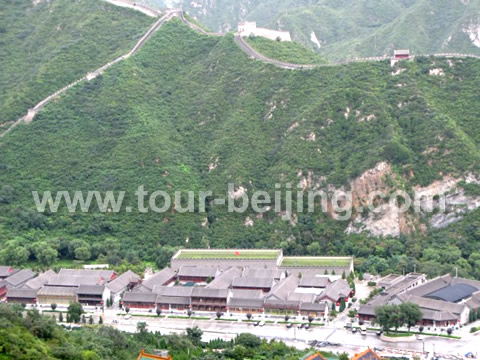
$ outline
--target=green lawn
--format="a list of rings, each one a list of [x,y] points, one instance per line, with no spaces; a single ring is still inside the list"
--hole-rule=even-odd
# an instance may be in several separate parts
[[[323,267],[321,266],[330,267],[345,267],[349,266],[350,262],[350,258],[337,258],[315,257],[285,257],[282,262],[280,266],[316,266]]]
[[[244,250],[235,250],[215,250],[209,251],[187,250],[182,250],[177,258],[180,259],[276,259],[279,255],[279,250],[266,251]]]
[[[249,45],[263,55],[272,59],[297,64],[323,64],[327,62],[316,53],[297,42],[286,42],[274,41],[261,37],[249,37],[245,39]]]
[[[415,335],[411,333],[385,333],[384,335],[387,337],[395,338],[402,337],[409,337]]]

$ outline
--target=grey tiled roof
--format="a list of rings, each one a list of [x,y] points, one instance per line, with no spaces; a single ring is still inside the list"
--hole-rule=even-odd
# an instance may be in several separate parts
[[[374,305],[370,305],[366,304],[368,305],[360,305],[358,312],[358,314],[363,315],[375,316],[375,307]]]
[[[152,291],[152,292],[157,294],[161,296],[180,297],[190,297],[191,293],[192,293],[193,287],[175,286],[155,286]]]
[[[130,283],[136,283],[141,280],[140,276],[129,270],[128,270],[107,284],[107,287],[115,294],[125,290]]]
[[[277,280],[278,280],[282,277],[283,271],[279,269],[268,269],[254,268],[246,267],[243,271],[242,277],[259,278],[271,278]]]
[[[450,312],[454,314],[461,314],[465,307],[465,304],[460,304],[445,302],[446,301],[435,300],[427,298],[405,294],[402,294],[397,297],[404,302],[410,302],[418,305],[421,309],[428,310],[441,311]]]
[[[225,289],[214,289],[206,288],[194,287],[191,296],[193,297],[214,298],[227,298],[229,293],[229,290]]]
[[[37,296],[37,290],[35,289],[9,289],[6,295],[7,299],[10,298],[26,298],[30,299],[38,297]]]
[[[35,274],[29,269],[25,269],[17,272],[12,275],[11,275],[5,279],[9,285],[9,286],[14,287],[20,286],[29,280],[35,277]]]
[[[262,299],[264,298],[264,294],[262,290],[253,290],[247,289],[249,290],[243,289],[233,289],[232,288],[231,293],[232,298],[253,299]]]
[[[6,277],[12,275],[13,273],[19,271],[14,269],[10,266],[0,266],[0,277]],[[8,270],[12,269],[12,271],[11,272]]]
[[[324,291],[320,294],[319,299],[323,299],[327,297],[333,301],[337,301],[339,298],[346,297],[350,294],[351,290],[350,286],[349,285],[345,280],[341,279],[340,279],[328,285]]]
[[[242,272],[242,269],[238,267],[232,267],[228,269],[217,275],[215,279],[206,286],[207,288],[226,289],[230,288],[231,285],[234,278],[241,276]]]
[[[101,270],[79,269],[63,269],[63,268],[59,271],[59,275],[64,276],[73,276],[88,277],[103,278],[105,282],[106,281],[110,280],[115,273],[113,270]]]
[[[470,299],[466,301],[466,305],[470,308],[472,309],[476,309],[480,308],[480,291],[474,293]]]
[[[27,287],[33,289],[38,289],[49,282],[50,281],[58,275],[52,270],[48,270],[45,272],[40,274],[36,277],[30,280],[25,283],[25,287]]]
[[[281,308],[292,309],[294,308],[299,309],[300,303],[299,301],[276,300],[265,300],[264,307],[267,308]]]
[[[206,278],[210,277],[213,278],[217,275],[218,271],[218,268],[214,267],[208,267],[186,266],[182,266],[179,270],[178,274],[179,278],[180,276],[187,277],[202,277]]]
[[[155,285],[160,286],[164,285],[168,282],[172,280],[176,275],[176,272],[174,271],[170,268],[166,268],[156,273],[142,283],[141,287],[144,287],[150,290],[152,290],[153,289]]]
[[[422,296],[428,294],[445,287],[449,285],[452,281],[452,277],[448,274],[447,275],[441,276],[431,280],[408,291],[409,295]]]
[[[182,297],[162,296],[158,296],[156,300],[157,305],[158,304],[165,304],[184,305],[189,305],[190,303],[190,298],[188,297]]]
[[[316,297],[316,295],[312,293],[299,293],[293,292],[288,295],[287,300],[292,301],[299,301],[303,302],[312,303],[315,301]]]
[[[38,296],[76,296],[77,287],[49,286],[43,286],[42,288],[38,290],[37,295]]]
[[[310,277],[312,276],[305,277],[305,276],[301,278],[299,286],[302,287],[320,288],[324,288],[328,285],[329,281],[329,280],[328,276]]]
[[[424,320],[439,321],[455,321],[459,319],[459,316],[451,313],[447,311],[438,311],[426,310],[422,310],[423,318]]]
[[[123,302],[132,302],[147,303],[154,304],[156,301],[158,295],[153,293],[130,292],[125,292],[123,296]]]
[[[234,298],[230,298],[228,303],[229,307],[238,308],[244,308],[259,309],[263,308],[264,304],[264,300],[262,299],[256,299]]]
[[[57,275],[48,280],[48,285],[55,286],[68,286],[91,285],[103,285],[107,283],[116,273],[112,270],[99,270],[77,269],[61,269]]]
[[[81,285],[78,287],[77,294],[80,295],[102,295],[105,289],[105,285]]]
[[[286,300],[289,294],[295,290],[298,286],[299,282],[298,276],[291,275],[288,277],[283,279],[273,287],[266,297],[268,299]]]
[[[239,277],[234,279],[233,278],[232,287],[245,288],[250,288],[269,289],[273,286],[273,282],[274,282],[273,278],[257,278],[243,277]]]
[[[50,279],[48,282],[48,285],[53,286],[64,286],[68,287],[68,286],[91,285],[96,285],[105,283],[105,279],[94,276],[70,275],[62,275],[58,274]]]
[[[480,290],[480,281],[476,280],[461,278],[453,278],[451,284],[455,285],[458,284],[466,284],[474,287],[478,290]]]
[[[324,303],[301,303],[300,308],[301,311],[325,311],[326,309],[326,304]]]

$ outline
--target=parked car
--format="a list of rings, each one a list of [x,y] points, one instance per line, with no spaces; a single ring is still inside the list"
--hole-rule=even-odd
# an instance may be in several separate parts
[[[261,321],[260,323],[259,321],[259,326],[262,327],[265,325],[265,321]]]
[[[357,332],[357,328],[353,327],[352,329],[352,333],[356,333]]]
[[[310,324],[307,324],[303,327],[308,330],[308,328],[309,330],[311,326],[310,325]]]
[[[381,336],[383,332],[382,330],[378,330],[376,333],[377,336]]]
[[[367,327],[365,325],[361,325],[360,328],[361,333],[362,335],[366,335],[367,331]]]
[[[293,327],[293,323],[288,323],[286,327],[288,328],[292,328]]]

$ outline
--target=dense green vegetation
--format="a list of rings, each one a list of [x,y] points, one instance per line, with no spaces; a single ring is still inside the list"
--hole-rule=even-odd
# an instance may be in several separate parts
[[[0,133],[4,124],[13,121],[26,114],[27,110],[47,96],[128,51],[149,27],[153,20],[134,11],[115,7],[103,1],[92,0],[76,1],[39,1],[37,5],[25,0],[19,1],[8,0],[0,2],[0,106],[2,110],[0,116]]]
[[[269,58],[291,63],[298,64],[318,64],[327,63],[317,54],[298,43],[294,42],[286,42],[274,41],[260,37],[249,37],[245,39],[249,44],[253,48],[263,55]]]
[[[0,359],[33,360],[52,360],[56,359],[75,360],[127,360],[136,359],[141,349],[151,353],[156,349],[162,349],[169,350],[170,355],[176,360],[214,360],[228,359],[232,360],[255,359],[268,359],[296,360],[306,352],[287,347],[284,343],[274,341],[268,342],[249,334],[242,334],[232,341],[215,340],[208,343],[201,342],[202,332],[199,328],[188,328],[185,335],[162,335],[158,333],[149,333],[147,323],[139,323],[137,327],[137,333],[131,334],[121,332],[113,328],[94,325],[85,325],[81,328],[76,327],[69,331],[58,325],[53,317],[40,315],[36,310],[29,311],[22,317],[23,308],[0,303]]]
[[[331,60],[347,59],[359,56],[373,56],[391,54],[394,49],[409,48],[416,54],[428,54],[442,52],[463,52],[480,54],[480,49],[475,46],[464,31],[471,25],[478,25],[478,13],[480,6],[479,1],[423,0],[320,0],[316,1],[306,0],[291,1],[287,0],[248,0],[220,1],[200,0],[193,2],[185,0],[174,0],[174,5],[180,7],[215,31],[230,31],[237,28],[238,22],[245,20],[256,21],[258,25],[275,29],[287,30],[292,33],[293,39],[318,52],[325,58]],[[145,3],[162,8],[166,6],[166,0],[141,0]],[[320,48],[312,39],[312,31],[320,44]]]
[[[462,221],[443,231],[426,230],[395,238],[375,238],[363,234],[345,235],[347,221],[336,221],[319,209],[313,214],[299,213],[290,223],[271,211],[258,216],[250,210],[243,214],[227,213],[226,207],[208,202],[205,213],[182,213],[179,208],[162,214],[137,212],[135,192],[141,184],[150,193],[157,190],[176,191],[212,190],[213,196],[226,197],[228,182],[245,187],[247,194],[264,189],[274,198],[275,183],[298,183],[301,175],[312,174],[312,180],[322,189],[328,184],[348,187],[349,181],[381,161],[390,162],[395,172],[390,180],[395,187],[411,191],[416,184],[427,185],[447,174],[455,176],[469,172],[478,173],[480,153],[477,126],[480,103],[476,89],[480,74],[480,62],[472,59],[454,60],[451,67],[446,60],[423,58],[400,65],[406,70],[395,77],[388,62],[363,63],[305,71],[287,71],[249,59],[236,45],[231,34],[223,38],[201,36],[174,19],[158,31],[140,52],[93,81],[77,86],[59,101],[49,104],[30,125],[20,126],[0,141],[0,243],[0,262],[17,266],[39,264],[47,266],[63,261],[99,261],[121,266],[145,263],[165,266],[177,248],[282,248],[285,255],[355,255],[359,271],[382,272],[426,271],[430,276],[459,268],[459,275],[479,277],[480,211],[473,212]],[[31,192],[66,190],[127,191],[121,213],[109,212],[69,213],[64,206],[56,214],[35,212]],[[446,76],[428,75],[432,68],[442,68]],[[125,212],[126,205],[135,207],[133,212]]]
[[[414,326],[421,321],[423,316],[420,307],[416,304],[406,302],[399,305],[388,305],[380,306],[375,308],[375,322],[386,332],[393,328],[397,334],[398,328],[405,326],[410,332],[410,328]],[[407,336],[410,334],[404,335],[402,336]]]

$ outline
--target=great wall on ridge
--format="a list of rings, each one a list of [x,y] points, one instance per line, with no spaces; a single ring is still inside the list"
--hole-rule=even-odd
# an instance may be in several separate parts
[[[13,123],[7,130],[0,134],[0,138],[4,137],[18,125],[21,123],[30,123],[38,112],[44,108],[51,101],[81,82],[92,80],[114,65],[136,54],[143,46],[162,25],[173,18],[178,17],[181,21],[192,29],[204,35],[211,36],[222,36],[226,35],[222,33],[209,32],[185,18],[184,13],[181,9],[169,9],[162,11],[140,4],[127,0],[103,0],[116,6],[125,7],[139,11],[148,16],[153,17],[158,19],[148,30],[129,52],[95,70],[52,94],[38,103],[33,108],[29,109],[27,114]],[[251,58],[285,69],[292,70],[309,70],[324,67],[330,67],[358,62],[363,62],[382,61],[392,59],[388,56],[360,58],[354,58],[335,63],[317,64],[304,64],[302,65],[284,62],[269,58],[261,54],[250,46],[243,37],[236,33],[234,39],[239,48]],[[467,54],[451,53],[446,53],[442,54],[430,54],[421,56],[430,56],[444,58],[475,58],[480,59],[480,56]]]

